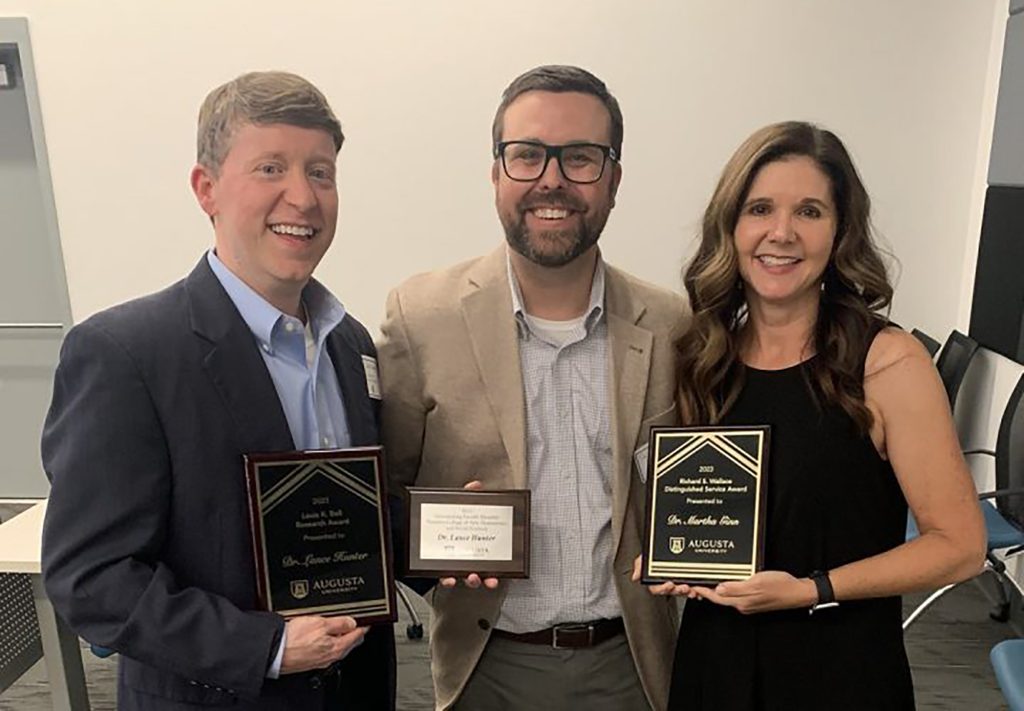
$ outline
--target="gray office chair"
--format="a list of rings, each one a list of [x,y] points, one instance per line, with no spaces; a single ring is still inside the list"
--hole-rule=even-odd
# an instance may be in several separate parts
[[[947,393],[951,411],[954,407],[959,390],[971,361],[979,348],[979,344],[971,337],[954,330],[944,344],[936,362],[936,366]]]
[[[941,346],[939,342],[926,333],[916,328],[911,331],[911,332],[925,347],[929,354],[934,358]]]

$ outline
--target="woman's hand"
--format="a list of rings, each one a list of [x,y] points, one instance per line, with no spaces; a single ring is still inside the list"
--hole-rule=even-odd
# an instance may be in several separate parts
[[[818,597],[815,583],[807,577],[799,579],[788,573],[777,571],[762,571],[745,580],[724,582],[712,588],[700,586],[692,586],[690,596],[708,600],[717,604],[734,608],[743,614],[750,614],[778,610],[798,608],[809,608],[817,603]]]
[[[796,608],[809,608],[818,602],[817,587],[809,578],[800,579],[782,571],[762,571],[743,581],[733,581],[721,583],[714,588],[669,582],[647,586],[651,595],[672,596],[686,596],[690,599],[705,599],[716,604],[732,607],[745,614]],[[641,556],[636,557],[631,580],[638,583],[641,578]]]

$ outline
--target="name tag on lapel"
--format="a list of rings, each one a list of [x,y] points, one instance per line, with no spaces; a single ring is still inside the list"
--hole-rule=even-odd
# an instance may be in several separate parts
[[[370,398],[381,400],[381,392],[378,371],[377,361],[373,356],[363,355],[361,357],[366,378],[367,390]]]
[[[634,460],[642,483],[646,484],[647,476],[648,460],[649,444],[645,444],[634,451]]]

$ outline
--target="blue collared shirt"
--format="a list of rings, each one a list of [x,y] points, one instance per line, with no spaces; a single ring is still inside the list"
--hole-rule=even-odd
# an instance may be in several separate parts
[[[211,250],[208,254],[208,263],[256,339],[278,395],[296,448],[301,450],[343,448],[351,446],[351,439],[338,379],[325,344],[329,333],[339,325],[346,315],[343,305],[320,283],[311,279],[301,295],[307,314],[308,330],[300,320],[278,310],[228,269]]]
[[[303,291],[302,302],[307,314],[306,324],[276,308],[230,271],[211,249],[208,253],[208,263],[257,341],[283,410],[296,448],[306,450],[350,447],[351,439],[339,382],[325,344],[328,335],[345,317],[345,307],[322,285],[311,278]],[[285,629],[267,676],[274,679],[279,677],[287,633]]]

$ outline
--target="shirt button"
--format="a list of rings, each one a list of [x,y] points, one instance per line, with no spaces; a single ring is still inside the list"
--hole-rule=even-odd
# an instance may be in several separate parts
[[[325,436],[325,437],[322,438],[322,443],[325,447],[330,445],[331,443],[329,438]]]
[[[293,332],[296,328],[294,323],[290,321],[288,321],[285,325],[285,329],[289,332]]]
[[[262,348],[265,352],[269,353],[270,352],[270,348],[269,344],[264,343],[263,345],[262,343]]]

